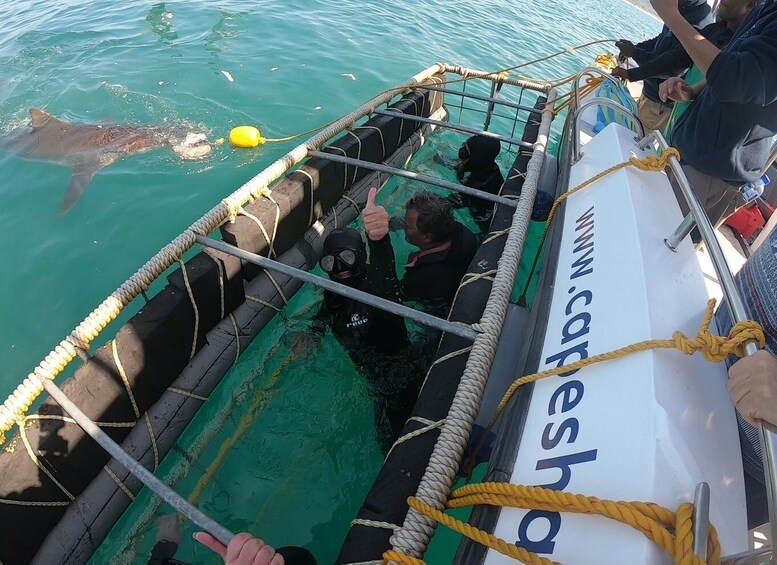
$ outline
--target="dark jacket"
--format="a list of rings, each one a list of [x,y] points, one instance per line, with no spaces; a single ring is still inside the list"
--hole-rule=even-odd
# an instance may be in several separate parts
[[[450,306],[460,283],[478,247],[477,239],[474,234],[459,222],[455,222],[455,228],[449,247],[432,253],[419,252],[410,255],[406,272],[401,283],[403,295],[409,299],[428,302],[436,311],[437,307],[443,307],[447,310]]]
[[[637,68],[628,69],[628,80],[632,82],[643,80],[653,77],[666,77],[675,75],[689,68],[694,63],[679,41],[675,41],[672,48]],[[727,22],[716,22],[701,29],[699,33],[721,50],[729,43],[734,33],[728,26]]]
[[[636,45],[632,57],[640,67],[647,65],[652,61],[666,52],[674,49],[679,42],[668,27],[664,26],[661,33],[657,36]],[[686,20],[693,25],[700,28],[712,23],[713,19],[710,7],[705,0],[680,0],[679,11]],[[658,93],[660,83],[669,76],[653,76],[643,81],[643,93],[649,100],[671,106],[671,103],[667,104],[661,102]]]
[[[777,3],[773,0],[754,8],[742,24],[729,44],[713,61],[707,73],[707,85],[676,125],[672,133],[672,144],[679,150],[684,161],[701,172],[736,185],[757,179],[767,158],[773,137],[777,131]]]
[[[504,178],[498,165],[494,163],[488,167],[479,171],[470,173],[463,185],[492,194],[498,194],[504,182]],[[477,197],[461,194],[461,200],[462,204],[470,209],[470,213],[482,232],[488,231],[494,207],[494,203]]]

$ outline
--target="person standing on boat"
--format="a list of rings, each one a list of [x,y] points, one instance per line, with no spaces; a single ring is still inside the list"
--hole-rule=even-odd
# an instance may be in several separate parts
[[[367,382],[369,391],[374,403],[377,441],[385,455],[398,437],[415,403],[425,371],[424,357],[410,342],[404,318],[347,297],[325,291],[323,313],[328,320],[334,334]],[[394,302],[401,303],[399,281],[396,272],[394,255],[387,228],[383,233],[375,230],[368,232],[369,260],[361,234],[353,228],[340,228],[333,230],[325,240],[323,254],[319,264],[332,280]],[[386,210],[374,204],[377,189],[372,188],[364,211],[365,219]]]
[[[678,121],[672,132],[672,142],[681,154],[684,172],[714,226],[718,226],[744,202],[738,192],[744,183],[758,180],[766,163],[773,138],[777,132],[777,2],[768,0],[751,10],[728,45],[722,51],[701,36],[680,14],[674,0],[651,0],[654,9],[679,40],[695,64],[706,76],[705,81],[692,86],[680,80],[665,82],[660,94],[664,100],[687,101],[693,99],[693,103]],[[688,209],[683,198],[677,198],[685,214]]]
[[[621,67],[617,67],[612,71],[612,75],[633,82],[655,77],[659,79],[669,76],[668,80],[678,80],[675,74],[686,70],[693,66],[693,61],[679,41],[675,41],[672,47],[660,55],[636,68],[628,69]],[[756,0],[728,0],[719,4],[717,11],[717,21],[699,30],[699,34],[720,49],[724,48],[730,41],[734,33],[752,8],[757,4]],[[668,139],[674,124],[684,110],[687,104],[674,103],[665,129],[661,130]],[[695,65],[683,79],[693,83],[704,77]],[[661,88],[659,85],[659,99]]]
[[[667,63],[661,59],[667,52],[672,52],[678,43],[671,28],[665,25],[659,35],[635,45],[630,41],[622,39],[615,43],[622,58],[633,58],[641,68],[644,64],[647,70],[642,72],[643,86],[642,93],[638,102],[638,116],[646,131],[658,130],[663,132],[668,122],[673,102],[660,99],[659,92],[660,83],[669,76],[688,66],[668,71],[662,68]],[[696,26],[705,27],[713,21],[710,7],[705,0],[672,0],[675,9],[686,24],[690,27]],[[629,78],[629,80],[640,80],[640,78]],[[616,76],[622,76],[619,70]],[[657,68],[651,68],[652,63]]]
[[[757,4],[757,0],[727,0],[727,2],[719,4],[717,11],[718,21],[700,30],[700,34],[721,50],[732,40],[734,34],[749,13]],[[673,51],[681,55],[683,68],[690,67],[686,74],[681,78],[673,77],[664,82],[659,89],[659,94],[672,84],[682,81],[688,84],[694,84],[704,79],[704,75],[686,52],[682,44],[678,42],[677,46]],[[680,117],[687,109],[691,102],[675,101],[672,110],[671,115],[664,134],[667,140],[671,142],[671,132]]]

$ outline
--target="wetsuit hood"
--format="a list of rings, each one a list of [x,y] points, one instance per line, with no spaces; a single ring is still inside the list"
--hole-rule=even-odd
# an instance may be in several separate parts
[[[469,138],[462,146],[459,151],[459,157],[465,160],[462,168],[462,172],[476,172],[490,167],[495,164],[495,161],[501,150],[501,145],[499,140],[481,135],[477,135]]]
[[[367,258],[365,245],[359,232],[352,228],[336,228],[327,237],[324,242],[323,249],[323,255],[335,255],[334,265],[329,274],[331,275],[346,271],[350,271],[352,275],[346,278],[333,277],[338,281],[353,287],[366,278],[366,264]],[[338,253],[344,250],[352,250],[356,256],[356,261],[354,265],[347,265],[338,257]]]

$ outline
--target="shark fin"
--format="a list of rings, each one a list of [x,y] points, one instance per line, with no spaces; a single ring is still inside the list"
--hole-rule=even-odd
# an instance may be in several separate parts
[[[34,108],[30,110],[31,120],[31,124],[34,129],[42,127],[51,120],[55,118],[49,114],[44,111],[39,109]]]
[[[60,217],[67,213],[79,199],[94,176],[100,169],[114,162],[118,156],[111,154],[105,154],[98,156],[93,156],[76,160],[72,164],[73,172],[70,183],[64,196],[62,208],[60,211]]]

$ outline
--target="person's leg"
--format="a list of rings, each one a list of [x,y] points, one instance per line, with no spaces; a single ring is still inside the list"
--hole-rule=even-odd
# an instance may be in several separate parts
[[[671,108],[657,102],[652,101],[643,94],[638,101],[638,117],[642,123],[646,134],[654,130],[664,131],[669,121],[671,114]]]
[[[683,164],[682,168],[694,193],[710,219],[713,227],[718,227],[742,204],[738,188],[726,182],[701,172],[687,164]],[[687,215],[689,208],[679,188],[676,179],[670,177],[675,194],[683,215]]]

